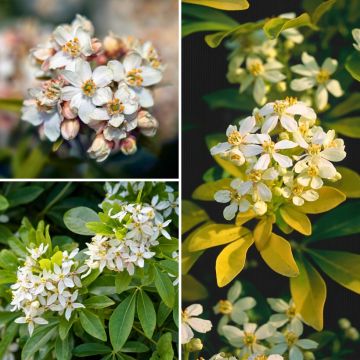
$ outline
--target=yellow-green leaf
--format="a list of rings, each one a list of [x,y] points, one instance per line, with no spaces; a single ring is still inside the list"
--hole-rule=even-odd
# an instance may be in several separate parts
[[[299,211],[293,206],[285,205],[280,208],[280,213],[284,221],[291,227],[302,234],[309,236],[312,232],[312,228],[311,223],[308,217],[303,213]]]
[[[186,200],[182,200],[182,222],[181,227],[182,233],[184,233],[190,230],[197,225],[209,219],[208,215],[207,214],[204,210],[194,203],[190,201]]]
[[[57,251],[51,258],[51,262],[54,264],[57,264],[59,266],[63,265],[62,264],[63,255],[61,251]]]
[[[305,258],[299,258],[297,261],[299,267],[300,273],[298,277],[292,278],[290,280],[290,290],[297,310],[301,315],[305,323],[319,331],[321,331],[323,327],[323,314],[327,291],[326,290],[326,285],[320,274],[317,271]]]
[[[360,198],[360,176],[358,173],[351,169],[344,167],[337,167],[337,171],[341,174],[342,178],[334,183],[331,184],[332,187],[334,187],[342,192],[349,198]]]
[[[325,212],[330,210],[334,208],[346,200],[345,194],[333,187],[328,186],[324,186],[318,190],[319,195],[319,199],[315,201],[309,202],[306,201],[304,205],[298,208],[301,212],[312,214],[317,214]]]
[[[257,249],[260,251],[264,248],[269,240],[272,233],[273,223],[273,217],[269,216],[267,216],[259,221],[255,228],[253,232],[254,241]]]
[[[330,277],[341,285],[348,289],[360,294],[360,255],[347,252],[330,251],[318,250],[312,250],[310,253],[314,260],[323,271]]]
[[[228,173],[233,176],[237,178],[242,178],[244,174],[243,173],[239,168],[239,167],[230,161],[222,158],[218,155],[216,155],[215,157],[214,155],[214,160]]]
[[[325,0],[327,1],[323,1],[319,6],[318,5],[312,14],[312,16],[311,16],[313,24],[317,24],[324,14],[330,10],[333,6],[335,4],[336,0]]]
[[[187,249],[191,252],[199,251],[207,249],[213,247],[225,244],[236,240],[250,233],[248,229],[231,224],[209,224],[194,231],[188,244]]]
[[[243,212],[239,212],[236,217],[236,221],[235,222],[237,226],[241,226],[247,222],[251,220],[257,216],[255,212],[251,209],[247,210],[249,211]]]
[[[204,286],[196,279],[191,275],[187,274],[182,276],[182,300],[190,302],[197,301],[205,299],[208,295],[208,292],[205,286]]]
[[[247,0],[182,0],[183,2],[198,5],[210,7],[218,9],[230,11],[245,10],[249,8],[249,4]]]
[[[280,274],[285,276],[292,277],[299,275],[299,270],[293,257],[291,246],[287,240],[282,237],[272,233],[266,245],[260,252],[263,259],[271,269]]]
[[[222,179],[212,182],[205,183],[196,188],[192,195],[193,198],[198,200],[209,201],[215,201],[214,199],[214,195],[217,191],[227,189],[231,188],[230,187],[231,179],[225,178],[226,179]]]
[[[221,252],[217,258],[216,263],[216,271],[217,283],[219,287],[223,287],[230,283],[242,270],[245,264],[247,251],[254,241],[252,236],[246,236],[226,246]]]
[[[332,121],[327,123],[327,127],[328,127],[335,130],[336,132],[351,138],[360,138],[360,118],[359,116],[352,117],[342,118],[338,120]]]
[[[41,259],[40,261],[39,259],[39,264],[41,269],[51,270],[51,261],[48,259]]]

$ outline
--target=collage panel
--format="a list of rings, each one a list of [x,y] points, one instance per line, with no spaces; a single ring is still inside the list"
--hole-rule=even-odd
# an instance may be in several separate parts
[[[138,182],[2,182],[0,186],[0,360],[25,359],[29,360],[108,359],[126,360],[145,359],[178,359],[178,325],[179,321],[178,284],[178,223],[178,184],[174,182]]]
[[[2,0],[0,4],[0,45],[0,178],[155,178],[178,179],[178,152],[179,20],[179,0],[29,0]]]
[[[360,3],[356,1],[230,1],[184,0],[182,6],[182,234],[182,359],[187,360],[205,359],[218,360],[328,360],[333,359],[356,360],[360,358],[359,330],[360,326],[359,298],[360,246],[358,241],[360,181],[358,160],[359,96],[360,65],[359,61]]]

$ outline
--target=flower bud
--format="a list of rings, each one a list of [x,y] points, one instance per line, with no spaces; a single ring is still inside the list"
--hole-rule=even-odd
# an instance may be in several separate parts
[[[258,201],[254,204],[253,209],[257,215],[261,216],[265,214],[267,210],[267,204],[263,201]]]
[[[70,140],[74,139],[77,135],[80,129],[80,122],[77,117],[76,119],[64,119],[62,123],[61,124],[61,133],[62,137],[66,140]]]
[[[157,120],[147,111],[141,110],[138,114],[137,119],[137,123],[140,130],[142,134],[146,136],[151,137],[155,135],[159,126],[159,124]]]
[[[92,48],[94,53],[95,54],[99,53],[102,49],[102,44],[99,39],[95,38],[94,37],[91,41]]]
[[[235,165],[240,166],[244,164],[245,160],[245,158],[242,152],[238,149],[234,149],[230,151],[228,157],[229,155],[229,160],[235,164]]]
[[[294,48],[295,44],[292,40],[287,39],[284,44],[286,49],[290,50]]]
[[[339,319],[338,323],[340,328],[344,330],[345,330],[351,327],[351,322],[346,318],[342,318],[340,319]]]
[[[285,92],[287,89],[287,85],[285,81],[281,81],[277,83],[276,86],[277,91],[281,92]]]
[[[190,340],[190,341],[186,346],[188,351],[190,352],[194,352],[201,351],[203,347],[203,345],[200,339],[198,338],[194,338]]]
[[[120,149],[124,155],[131,155],[135,153],[137,150],[136,139],[135,137],[130,135],[126,138],[120,141]]]
[[[351,328],[347,329],[345,334],[347,338],[348,338],[353,341],[357,341],[358,340],[360,336],[359,337],[359,333],[357,329],[353,327],[349,327]]]
[[[304,354],[304,360],[314,360],[316,359],[314,353],[309,351],[306,351]]]
[[[76,110],[71,108],[70,106],[70,102],[69,101],[65,101],[62,105],[62,115],[63,115],[65,119],[72,119],[76,118],[77,114]]]
[[[96,159],[97,162],[101,162],[105,160],[109,155],[114,145],[113,142],[105,140],[103,133],[96,135],[96,136],[93,142],[88,150],[89,155],[92,159]]]
[[[123,41],[118,37],[110,33],[109,35],[104,38],[103,43],[103,47],[104,51],[109,55],[107,56],[114,57],[120,55],[126,52],[126,47]]]

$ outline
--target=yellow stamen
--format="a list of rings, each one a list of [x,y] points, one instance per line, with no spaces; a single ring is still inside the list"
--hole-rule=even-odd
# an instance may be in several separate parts
[[[237,131],[233,131],[228,137],[228,143],[235,146],[240,145],[243,141],[243,136]]]
[[[69,40],[62,48],[62,51],[67,53],[73,57],[78,57],[80,53],[80,43],[78,38],[76,36],[73,40]]]
[[[83,83],[82,88],[84,94],[89,97],[93,96],[96,90],[96,85],[92,79],[90,79]]]
[[[251,74],[256,77],[264,73],[264,67],[261,61],[262,60],[255,59],[257,60],[253,60],[249,65],[248,69]]]
[[[141,76],[142,70],[143,69],[133,69],[127,72],[127,82],[132,86],[141,86],[143,82],[143,77]]]
[[[330,72],[325,69],[320,69],[320,70],[316,76],[316,80],[319,84],[323,84],[327,82],[328,81],[330,77]]]
[[[233,307],[232,303],[230,301],[226,300],[220,300],[219,303],[219,312],[222,314],[226,315],[231,314]]]
[[[116,98],[114,98],[114,99],[108,102],[107,105],[107,110],[110,116],[111,115],[115,115],[123,112],[125,107],[124,106],[122,102],[120,102],[120,100]]]

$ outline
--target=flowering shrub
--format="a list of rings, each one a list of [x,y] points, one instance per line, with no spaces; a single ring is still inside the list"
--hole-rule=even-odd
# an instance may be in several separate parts
[[[85,197],[67,197],[74,189],[70,183],[58,186],[40,183],[37,197],[51,198],[44,211],[35,213],[35,218],[47,214],[51,219],[51,209],[56,209],[55,203],[64,212],[61,235],[51,236],[52,229],[59,233],[57,226],[46,225],[42,219],[35,228],[27,218],[23,218],[20,223],[13,222],[14,213],[9,212],[10,226],[20,226],[15,233],[3,225],[0,257],[1,275],[1,306],[0,319],[3,330],[0,336],[0,357],[14,349],[25,359],[31,359],[35,356],[40,359],[50,358],[69,359],[73,357],[101,356],[111,358],[114,354],[120,359],[150,358],[155,359],[173,359],[174,353],[172,342],[177,342],[177,331],[178,314],[177,310],[178,242],[176,238],[177,216],[176,193],[172,186],[164,183],[128,183],[106,184],[106,193],[99,183],[92,188],[103,195],[97,196],[101,210],[99,214],[87,206],[73,207],[73,203],[86,204]],[[30,203],[35,199],[28,196],[31,185],[14,189],[10,187],[3,189],[1,198],[4,211],[22,204]],[[79,244],[69,235],[69,230],[78,238]]]
[[[22,119],[36,126],[40,126],[40,134],[59,146],[63,140],[71,140],[78,136],[80,130],[90,136],[88,129],[96,134],[87,152],[90,157],[103,162],[112,151],[120,151],[127,155],[136,153],[137,135],[154,136],[157,130],[158,123],[148,110],[154,105],[152,90],[161,80],[164,68],[157,51],[150,42],[144,42],[132,37],[121,37],[111,34],[101,41],[94,37],[94,28],[91,22],[78,14],[73,23],[58,26],[46,42],[37,46],[31,53],[33,60],[39,67],[38,77],[42,79],[41,87],[29,89],[30,98],[24,101],[22,112]]]

